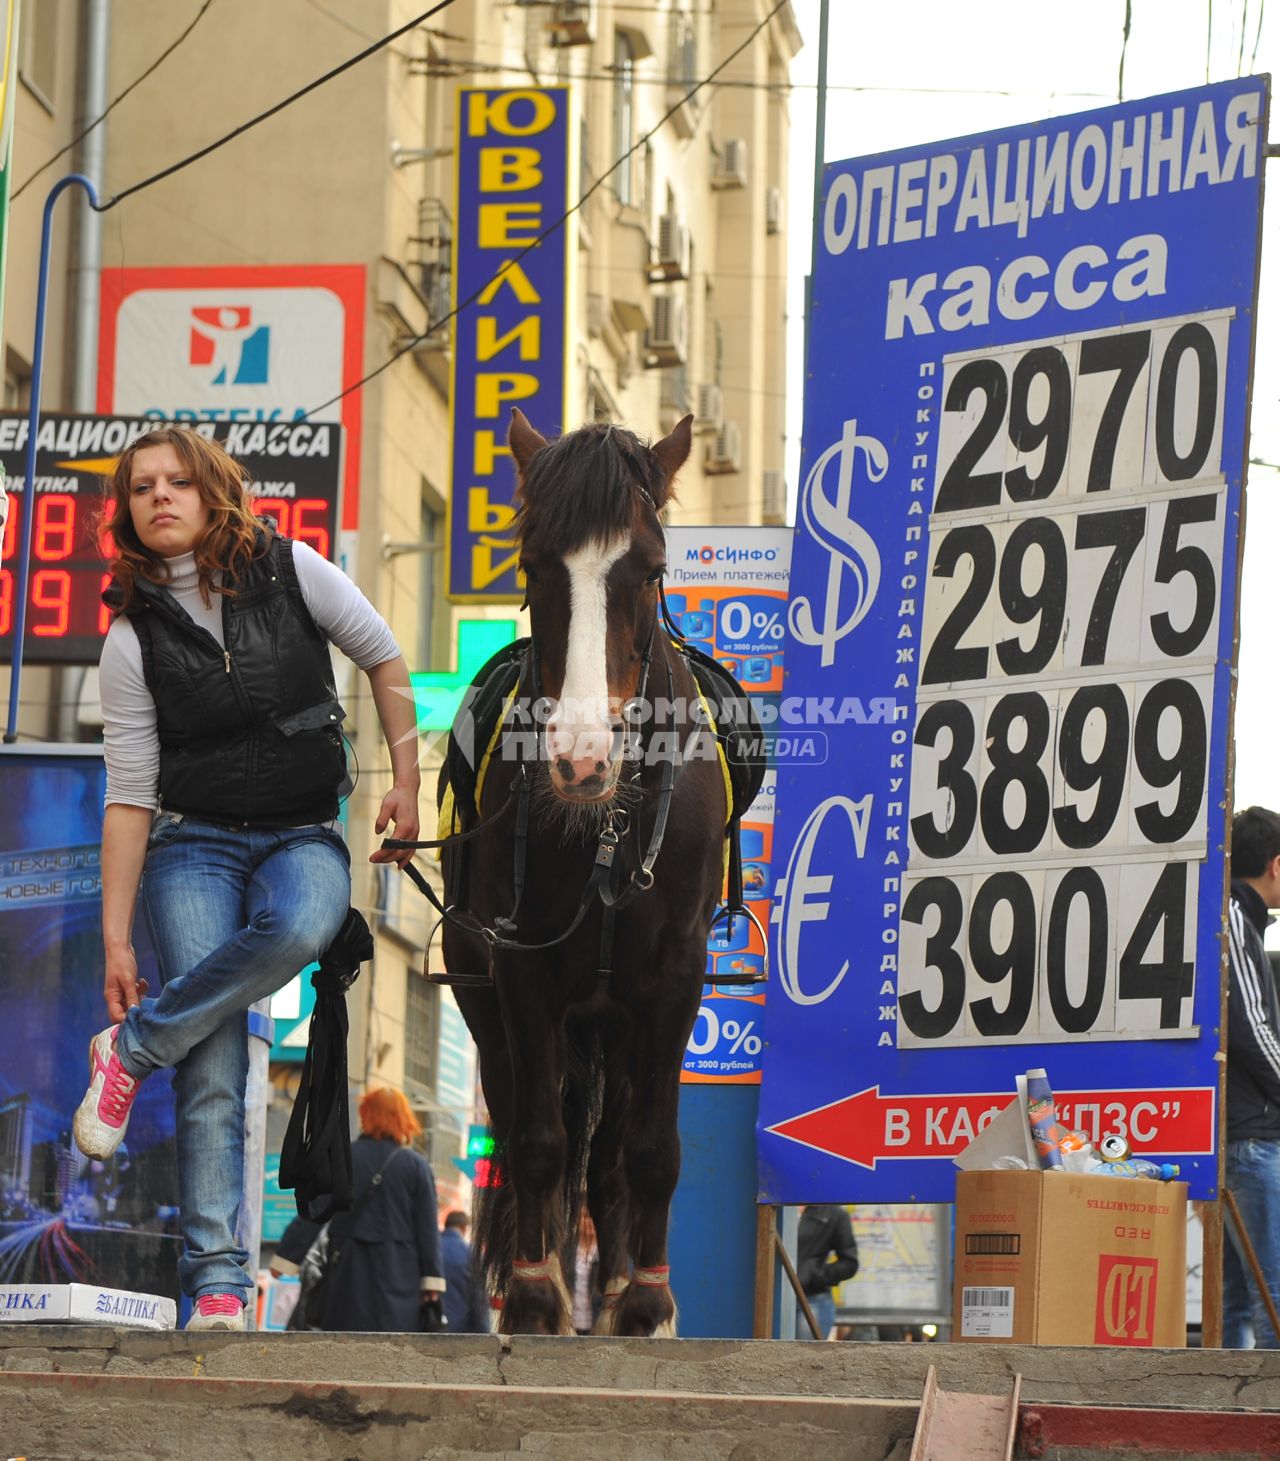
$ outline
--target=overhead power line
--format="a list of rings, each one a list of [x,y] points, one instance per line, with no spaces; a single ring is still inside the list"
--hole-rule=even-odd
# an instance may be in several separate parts
[[[160,65],[186,40],[215,1],[205,0],[199,10],[188,25],[164,51],[131,83],[112,100],[102,113],[91,121],[63,147],[30,175],[12,195],[15,200],[45,171],[79,143],[91,132],[138,86],[157,70]]]
[[[96,211],[106,212],[129,197],[182,170],[239,137],[389,45],[400,37],[446,9],[453,4],[453,0],[438,0],[437,4],[317,78],[258,115],[188,156],[145,178],[98,204]]]
[[[373,380],[455,318],[564,225],[611,176],[638,151],[690,100],[710,84],[748,48],[790,0],[778,1],[739,45],[726,55],[723,61],[685,93],[628,149],[582,193],[581,197],[492,276],[439,320],[395,350],[384,362],[334,396],[310,409],[305,416],[309,418],[335,404]]]

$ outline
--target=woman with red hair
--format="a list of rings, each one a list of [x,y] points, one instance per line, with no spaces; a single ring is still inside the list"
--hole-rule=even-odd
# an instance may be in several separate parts
[[[324,1330],[371,1332],[407,1331],[442,1327],[439,1323],[423,1325],[423,1305],[438,1310],[445,1287],[437,1222],[437,1200],[431,1167],[409,1144],[423,1130],[402,1092],[385,1086],[369,1091],[359,1103],[361,1134],[353,1145],[354,1198],[360,1209],[352,1223],[350,1212],[338,1215],[330,1222],[330,1242],[342,1255],[330,1280]]]

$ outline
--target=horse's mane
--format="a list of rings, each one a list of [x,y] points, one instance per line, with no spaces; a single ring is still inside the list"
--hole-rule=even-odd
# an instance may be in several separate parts
[[[613,423],[590,423],[548,444],[536,452],[528,466],[521,487],[521,505],[514,524],[515,537],[522,545],[536,534],[545,534],[560,553],[571,553],[589,544],[605,545],[633,527],[637,508],[647,499],[650,506],[660,505],[667,496],[663,471],[650,449],[635,434]]]

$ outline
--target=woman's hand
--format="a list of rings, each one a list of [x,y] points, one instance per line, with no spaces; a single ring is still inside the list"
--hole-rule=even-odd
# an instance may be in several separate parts
[[[136,959],[133,948],[129,946],[107,954],[104,984],[104,996],[109,1017],[113,1025],[121,1024],[125,1019],[128,1008],[136,1007],[148,989],[147,981],[138,977]]]
[[[394,825],[394,837],[408,841],[417,840],[420,829],[418,806],[418,784],[412,786],[396,783],[383,799],[375,826],[375,833],[382,837],[389,825]],[[386,850],[380,848],[370,855],[370,862],[377,864],[393,863],[400,867],[406,866],[413,856],[412,849]]]

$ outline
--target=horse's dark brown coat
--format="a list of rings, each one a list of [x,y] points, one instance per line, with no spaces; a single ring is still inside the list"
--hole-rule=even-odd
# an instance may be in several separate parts
[[[492,988],[458,988],[457,998],[479,1051],[482,1084],[499,1145],[502,1186],[481,1191],[476,1237],[491,1286],[505,1297],[500,1327],[506,1332],[567,1332],[569,1321],[563,1289],[546,1280],[513,1277],[512,1264],[556,1254],[575,1229],[579,1196],[584,1186],[598,1236],[601,1284],[625,1282],[632,1269],[666,1266],[669,1207],[679,1172],[677,1113],[682,1058],[700,1003],[709,926],[721,889],[726,807],[720,766],[706,758],[684,762],[677,776],[654,886],[617,914],[612,974],[604,988],[598,979],[602,915],[598,904],[568,941],[544,953],[496,952]],[[651,449],[617,426],[590,426],[547,444],[517,411],[509,437],[523,487],[519,535],[543,692],[554,697],[561,685],[569,612],[564,553],[629,529],[632,547],[609,571],[607,656],[610,696],[634,695],[658,607],[652,576],[664,559],[658,512],[670,496],[671,480],[690,450],[690,418]],[[570,837],[543,800],[533,817],[517,938],[528,944],[555,938],[570,923],[592,870],[597,836]],[[470,907],[485,925],[509,912],[512,899],[512,819],[508,815],[470,845]],[[628,1283],[612,1309],[612,1333],[646,1335],[675,1318],[671,1289],[664,1285]],[[669,667],[676,700],[696,704],[695,686],[683,661],[660,628],[653,636],[648,696],[666,698]],[[643,767],[633,829],[620,848],[623,881],[637,865],[653,824],[661,767]],[[490,956],[482,940],[446,925],[443,948],[451,973],[481,973]],[[498,755],[486,775],[480,814],[489,817],[507,800],[517,765]],[[456,855],[445,854],[446,883],[454,872]]]

